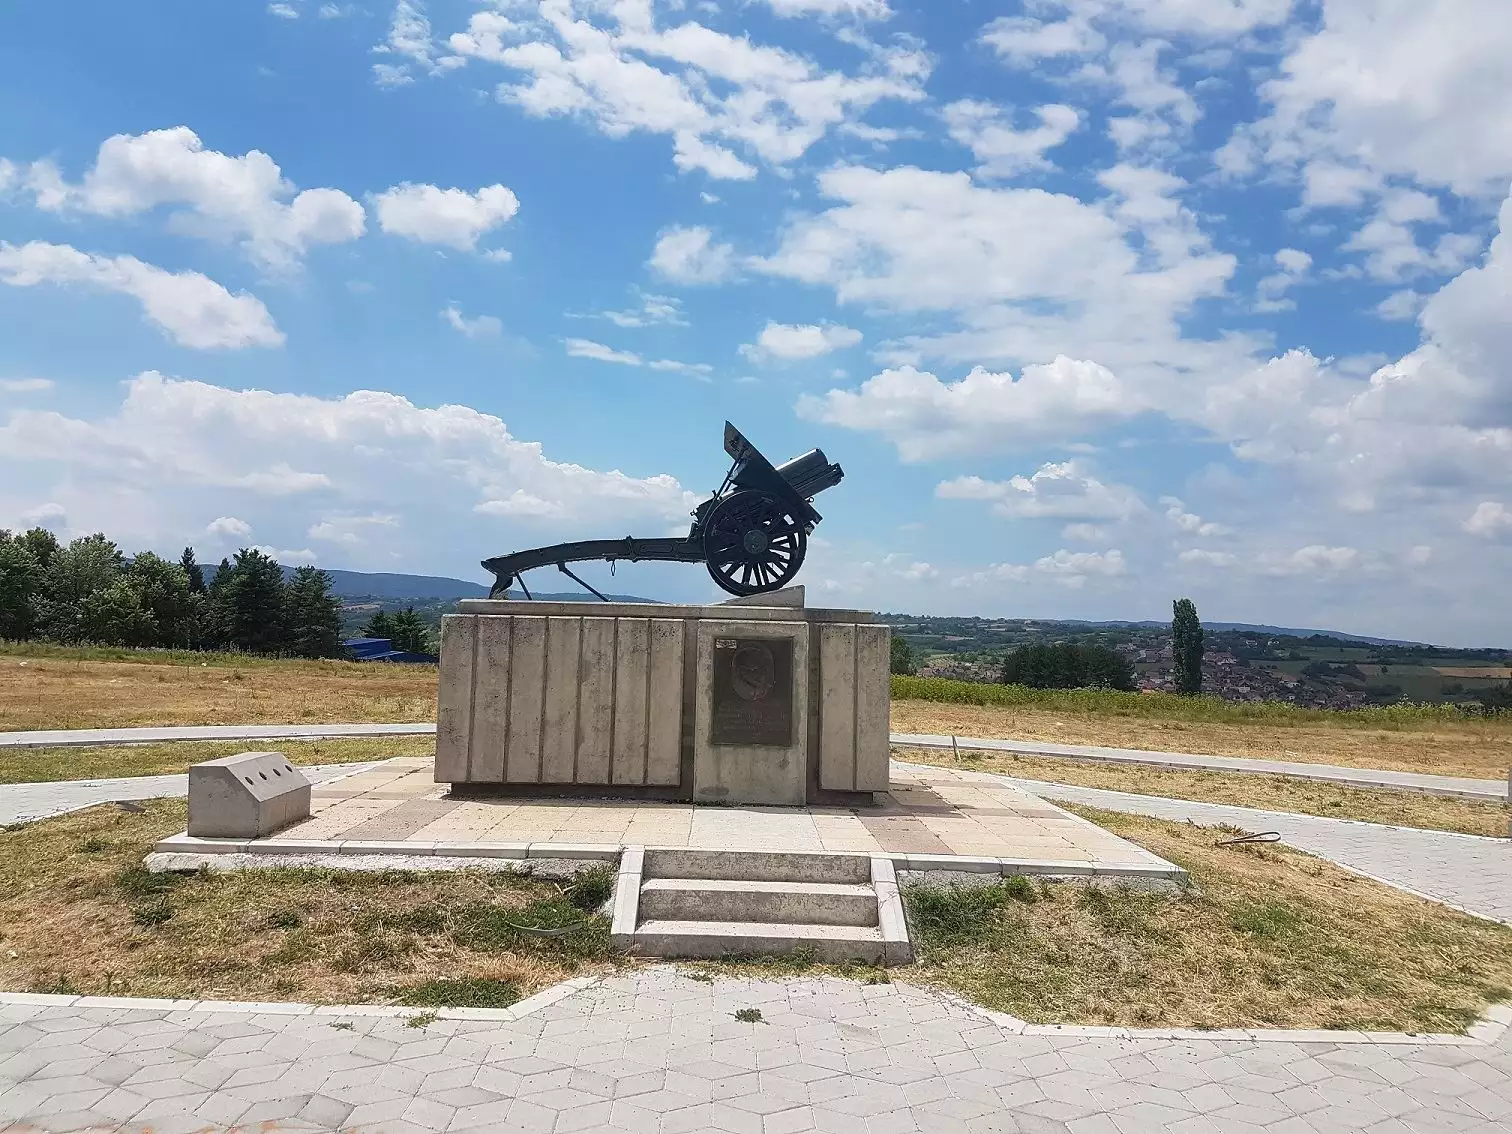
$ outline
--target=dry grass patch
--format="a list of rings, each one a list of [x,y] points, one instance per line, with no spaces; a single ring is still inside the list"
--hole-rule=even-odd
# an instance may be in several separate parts
[[[344,764],[401,757],[431,757],[436,747],[432,736],[309,741],[242,741],[207,743],[193,742],[116,746],[0,749],[0,784],[28,783],[182,773],[192,764],[254,749],[275,748],[296,765]]]
[[[1170,798],[1495,837],[1506,837],[1511,813],[1506,805],[1392,790],[1364,790],[1283,776],[1170,769],[1132,765],[1088,763],[1064,758],[962,751],[958,761],[949,753],[933,749],[896,748],[893,753],[900,759],[917,763],[1002,774],[1013,777]]]
[[[0,989],[238,1000],[290,1000],[333,1003],[497,1004],[613,962],[606,919],[596,912],[614,882],[608,867],[586,873],[568,888],[520,874],[475,871],[363,873],[305,868],[285,868],[222,873],[150,874],[140,863],[153,842],[185,825],[182,801],[157,801],[128,810],[109,805],[0,832]],[[561,930],[548,936],[532,929]]]
[[[1076,812],[1189,870],[1193,886],[1182,896],[1013,879],[978,890],[908,886],[905,895],[921,963],[914,978],[949,987],[989,1007],[1035,1022],[1128,1026],[1333,1028],[1402,1031],[1462,1031],[1478,1018],[1486,1004],[1512,998],[1512,928],[1474,919],[1365,879],[1281,845],[1216,848],[1225,831],[1075,807]]]
[[[344,662],[253,659],[178,660],[195,655],[145,655],[141,660],[109,661],[47,656],[24,656],[0,652],[0,731],[176,725],[281,723],[434,722],[437,667]]]
[[[1364,727],[1347,719],[1347,714],[1333,714],[1340,720],[1287,724],[1284,718],[1243,723],[1153,718],[1011,706],[989,706],[895,699],[891,707],[891,729],[897,732],[1027,740],[1317,763],[1502,780],[1512,765],[1512,718],[1455,721],[1427,720],[1386,727]]]

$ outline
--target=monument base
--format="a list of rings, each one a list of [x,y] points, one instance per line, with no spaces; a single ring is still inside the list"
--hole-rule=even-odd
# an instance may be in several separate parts
[[[801,588],[714,605],[682,606],[651,604],[462,600],[458,614],[443,618],[435,779],[468,794],[576,795],[687,800],[717,804],[864,804],[888,788],[889,629],[868,612],[805,608]]]

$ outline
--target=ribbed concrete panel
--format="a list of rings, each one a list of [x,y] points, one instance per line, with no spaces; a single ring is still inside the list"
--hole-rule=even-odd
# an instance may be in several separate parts
[[[511,652],[509,667],[509,716],[504,780],[511,783],[531,783],[540,781],[542,729],[546,654],[546,618],[518,616],[512,619]]]
[[[468,754],[472,731],[471,715],[474,675],[474,658],[478,617],[469,615],[450,615],[443,618],[441,635],[442,651],[438,691],[437,750],[434,778],[436,782],[460,782],[469,780]]]
[[[859,624],[855,626],[856,640],[855,693],[855,774],[854,789],[860,791],[886,791],[889,785],[890,751],[889,734],[890,688],[890,628],[881,624]]]
[[[648,721],[646,775],[645,783],[656,786],[676,786],[681,780],[681,760],[684,647],[684,622],[676,619],[655,619],[650,621],[650,662],[648,678]]]
[[[821,687],[819,697],[820,749],[820,787],[829,790],[854,790],[856,774],[856,632],[858,628],[855,624],[830,624],[817,627],[819,640]]]
[[[547,619],[545,707],[543,728],[541,781],[546,783],[569,784],[574,781],[577,749],[578,700],[580,691],[579,672],[582,619],[556,616]]]
[[[643,618],[618,618],[616,629],[611,781],[616,784],[643,785],[646,781],[646,768],[650,622]]]
[[[610,782],[616,628],[614,619],[589,617],[582,620],[580,661],[580,684],[578,706],[578,724],[575,783],[583,784],[606,784]]]
[[[478,620],[474,678],[473,736],[470,770],[472,782],[497,783],[504,781],[510,710],[512,618],[483,617]]]

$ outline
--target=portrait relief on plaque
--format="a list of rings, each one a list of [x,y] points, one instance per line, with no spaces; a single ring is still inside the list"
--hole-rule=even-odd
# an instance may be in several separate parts
[[[793,643],[791,639],[719,638],[714,639],[711,727],[710,742],[717,745],[766,745],[786,747],[792,744],[793,720]]]

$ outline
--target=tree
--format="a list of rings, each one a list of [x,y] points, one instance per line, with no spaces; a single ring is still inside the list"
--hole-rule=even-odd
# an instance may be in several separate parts
[[[890,654],[890,673],[895,674],[913,676],[917,669],[917,662],[910,644],[903,638],[895,634],[891,637]]]
[[[55,534],[45,528],[35,527],[15,537],[17,541],[25,545],[36,561],[40,569],[46,570],[54,553],[59,550],[59,542]]]
[[[1031,643],[1017,648],[1005,656],[1000,675],[1001,682],[1036,688],[1105,688],[1132,691],[1136,688],[1132,663],[1121,652],[1103,645],[1071,643]]]
[[[362,628],[362,635],[369,638],[382,639],[392,639],[393,631],[391,617],[380,608]]]
[[[252,653],[278,653],[285,645],[283,572],[277,561],[255,549],[242,549],[236,553],[234,561],[223,565],[214,582],[214,603],[218,612],[217,623],[229,646]]]
[[[430,653],[430,630],[422,618],[414,611],[413,607],[408,607],[404,611],[395,613],[389,617],[389,637],[395,650],[423,653]]]
[[[109,587],[86,595],[77,606],[76,624],[78,637],[84,641],[113,646],[149,646],[157,643],[158,627],[152,613],[143,607],[140,593],[127,579],[119,579]]]
[[[1175,682],[1179,693],[1189,695],[1201,694],[1202,688],[1203,630],[1194,603],[1189,599],[1183,598],[1173,602],[1172,641]]]
[[[12,537],[9,531],[0,530],[0,640],[24,640],[32,636],[36,619],[36,600],[42,588],[43,572],[23,537]]]
[[[125,579],[138,592],[141,608],[150,613],[156,626],[157,636],[155,644],[170,647],[183,647],[191,645],[201,637],[198,621],[199,610],[186,569],[179,563],[170,562],[151,552],[142,552],[137,555],[126,572]]]
[[[116,545],[100,533],[75,539],[65,547],[58,547],[50,553],[43,576],[41,593],[36,602],[36,623],[42,635],[55,641],[68,642],[93,639],[83,622],[83,606],[89,596],[110,589],[120,578],[125,560]],[[29,545],[46,547],[47,541],[29,539]]]
[[[339,600],[331,594],[332,581],[329,574],[313,566],[303,566],[296,569],[288,583],[284,606],[285,630],[288,650],[297,656],[317,658],[343,656]]]
[[[186,575],[190,591],[195,594],[205,594],[207,589],[202,568],[196,561],[194,550],[192,546],[185,546],[179,561]]]

